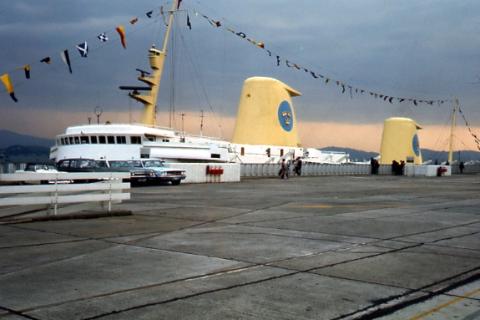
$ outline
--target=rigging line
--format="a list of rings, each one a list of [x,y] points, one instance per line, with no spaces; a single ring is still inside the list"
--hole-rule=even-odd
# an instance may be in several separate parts
[[[439,144],[440,139],[448,139],[441,135],[440,134],[437,138],[436,142],[434,144],[434,148],[438,148],[436,147],[440,145]],[[443,123],[443,127],[447,128],[448,124],[450,121],[452,114],[451,112],[447,117],[444,124]],[[445,131],[441,130],[443,131],[441,132],[447,132]],[[448,140],[447,141],[448,143]]]
[[[381,98],[385,97],[384,102],[388,97],[390,103],[392,103],[391,99],[398,99],[399,104],[400,103],[406,100],[409,102],[412,102],[416,105],[422,103],[433,105],[433,103],[438,102],[439,106],[443,102],[451,100],[445,99],[437,99],[439,98],[431,99],[411,97],[402,97],[382,94],[377,92],[379,91],[374,92],[366,89],[362,89],[356,86],[353,88],[361,91],[365,91],[371,95],[375,96],[375,100],[379,96]],[[344,81],[337,80],[332,77],[327,77],[331,80],[337,84],[337,88],[340,84],[343,89],[342,93],[345,92],[345,87],[349,84]],[[295,66],[297,70],[303,69],[306,71],[312,71],[297,65],[287,59],[282,58],[285,62],[290,67]],[[229,31],[239,36],[241,35],[230,28],[226,28],[218,24],[217,27],[222,27],[222,29]],[[205,15],[200,13],[211,25],[214,20]],[[248,42],[256,43],[256,41],[250,41],[254,39],[247,38]],[[242,33],[241,38],[246,38],[246,34]],[[269,55],[273,54],[269,49]],[[278,54],[277,57],[277,61],[280,57],[281,58]],[[264,49],[264,47],[261,48]]]
[[[182,43],[186,49],[185,51],[187,58],[191,65],[196,79],[200,79],[198,81],[200,85],[204,98],[208,106],[211,111],[213,116],[218,124],[219,134],[220,132],[220,137],[223,137],[223,130],[221,118],[216,113],[209,99],[207,91],[201,74],[197,68],[193,58],[188,49],[187,43],[181,30],[179,28],[180,38]],[[196,92],[197,90],[197,82],[193,81]]]
[[[324,67],[319,66],[314,63],[310,63],[308,64],[314,65],[315,68],[319,69],[334,75],[337,76],[336,72],[332,70],[329,70]],[[214,13],[217,11],[204,3],[199,4],[201,2],[197,0],[196,3],[200,6],[202,6],[206,8],[210,11]],[[275,50],[271,50],[273,55],[273,51],[277,52],[281,51],[278,46],[273,45],[272,43],[268,43],[268,47],[273,49]],[[225,21],[229,24],[232,25],[236,25],[231,20],[219,14],[217,15],[222,17],[220,18]],[[196,9],[200,15],[202,13],[197,10]]]

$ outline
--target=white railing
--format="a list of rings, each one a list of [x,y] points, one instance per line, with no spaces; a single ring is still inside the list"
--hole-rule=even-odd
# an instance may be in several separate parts
[[[100,202],[108,205],[107,210],[111,212],[112,202],[119,202],[130,199],[130,183],[125,183],[121,180],[130,178],[130,173],[106,172],[108,173],[68,173],[64,172],[54,173],[33,173],[21,172],[23,173],[5,174],[0,174],[0,207],[11,206],[41,205],[45,205],[49,210],[53,208],[53,211],[56,216],[59,204],[81,203],[88,202]],[[39,185],[31,185],[35,183]]]
[[[367,175],[371,173],[370,165],[362,164],[329,164],[307,163],[302,164],[301,175],[304,176],[311,176],[334,175]],[[273,177],[278,175],[280,168],[280,164],[241,164],[241,177]],[[290,166],[290,175],[293,175],[293,166]]]

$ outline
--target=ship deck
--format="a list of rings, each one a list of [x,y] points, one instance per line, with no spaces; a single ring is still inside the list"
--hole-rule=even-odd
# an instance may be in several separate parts
[[[0,225],[0,319],[341,319],[369,319],[382,316],[386,319],[474,319],[480,309],[480,175],[457,175],[450,177],[431,178],[383,176],[349,177],[345,176],[299,177],[288,179],[247,179],[240,183],[142,187],[132,189],[132,199],[116,206],[117,210],[131,210],[133,215],[99,218]]]

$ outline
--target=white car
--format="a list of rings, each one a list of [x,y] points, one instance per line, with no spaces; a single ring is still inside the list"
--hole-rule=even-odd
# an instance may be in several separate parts
[[[28,163],[25,168],[24,170],[17,170],[14,172],[20,174],[27,173],[57,173],[59,172],[53,164]],[[33,183],[33,184],[37,183],[44,184],[65,183],[71,183],[71,181],[69,180],[57,180],[59,181],[51,180],[41,180],[37,181],[30,181],[27,183]]]
[[[176,185],[180,184],[181,180],[185,180],[186,176],[185,170],[179,169],[169,168],[163,160],[155,159],[142,159],[141,164],[144,169],[148,169],[154,171],[156,176],[157,180],[163,182],[171,182],[172,185]]]

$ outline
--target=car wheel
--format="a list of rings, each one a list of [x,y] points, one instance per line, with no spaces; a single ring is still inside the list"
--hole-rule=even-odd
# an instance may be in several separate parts
[[[172,185],[179,185],[181,181],[182,180],[173,180],[171,181]]]

